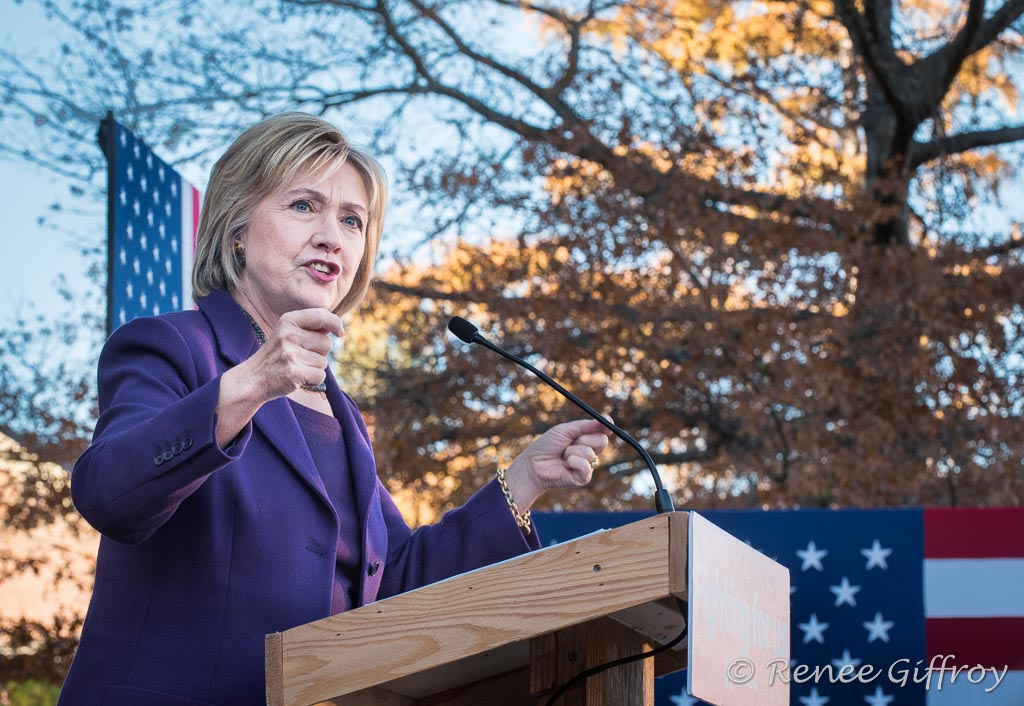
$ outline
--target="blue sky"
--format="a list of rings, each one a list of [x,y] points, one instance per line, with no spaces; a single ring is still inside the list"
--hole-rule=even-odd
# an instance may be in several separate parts
[[[38,226],[36,222],[52,202],[67,195],[67,182],[38,167],[4,157],[0,162],[0,208],[4,214],[0,235],[3,245],[3,256],[0,260],[0,326],[9,323],[16,307],[31,303],[41,312],[57,316],[66,305],[54,292],[54,284],[59,274],[63,273],[77,292],[89,286],[85,276],[87,261],[68,240],[52,230]],[[0,14],[5,19],[0,35],[0,44],[14,51],[31,48],[41,52],[55,43],[40,10],[31,3],[16,4],[11,0],[0,0]],[[103,228],[102,220],[96,227]]]

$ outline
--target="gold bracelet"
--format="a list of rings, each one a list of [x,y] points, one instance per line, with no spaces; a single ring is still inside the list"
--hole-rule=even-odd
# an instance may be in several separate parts
[[[530,510],[528,510],[524,513],[520,513],[519,509],[508,486],[505,475],[507,469],[499,468],[496,474],[499,485],[504,495],[518,526],[523,530],[526,535],[530,534],[532,530]]]

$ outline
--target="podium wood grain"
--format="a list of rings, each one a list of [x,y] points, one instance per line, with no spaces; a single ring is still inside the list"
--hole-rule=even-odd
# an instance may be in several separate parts
[[[398,706],[512,671],[529,664],[529,639],[608,616],[638,632],[653,644],[662,644],[679,632],[683,623],[670,598],[686,598],[687,512],[662,515],[551,547],[412,591],[368,606],[267,636],[267,700],[270,706],[307,706],[331,699],[337,704],[376,703]],[[370,698],[361,701],[339,698],[359,692]],[[661,663],[679,665],[678,658]]]

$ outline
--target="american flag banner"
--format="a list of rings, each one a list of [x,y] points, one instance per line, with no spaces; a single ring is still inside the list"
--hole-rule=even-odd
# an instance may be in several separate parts
[[[99,138],[108,161],[108,297],[107,334],[134,317],[153,315],[192,307],[191,273],[201,201],[200,192],[109,114],[101,123]]]
[[[791,569],[791,665],[751,665],[764,677],[789,678],[792,706],[1024,706],[1024,508],[940,508],[928,509],[745,511],[707,511],[700,515]],[[534,513],[541,540],[551,544],[644,518],[648,513]],[[685,671],[658,679],[655,706],[686,706],[704,703],[687,696]]]

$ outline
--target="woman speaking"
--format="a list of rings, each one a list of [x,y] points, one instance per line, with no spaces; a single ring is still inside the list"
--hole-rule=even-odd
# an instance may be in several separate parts
[[[604,428],[594,420],[553,426],[467,502],[432,525],[410,531],[377,476],[369,435],[355,403],[341,390],[327,363],[332,340],[345,334],[340,317],[361,303],[369,287],[384,221],[386,186],[383,171],[372,157],[349,144],[337,129],[316,117],[292,112],[265,120],[242,133],[212,170],[198,234],[193,279],[197,310],[136,319],[120,327],[106,342],[99,363],[99,417],[93,441],[72,470],[71,490],[76,509],[102,534],[92,598],[78,649],[58,703],[133,706],[253,705],[264,702],[264,636],[538,548],[527,510],[545,489],[589,483],[595,459],[608,443]]]

